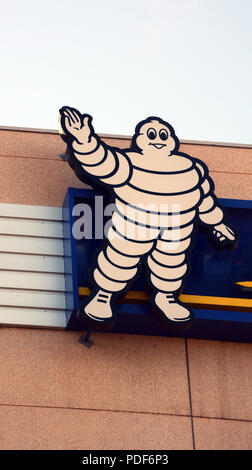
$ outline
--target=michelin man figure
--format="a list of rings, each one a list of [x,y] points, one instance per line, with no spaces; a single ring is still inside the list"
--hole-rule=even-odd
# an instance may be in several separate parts
[[[115,208],[106,241],[98,255],[93,271],[93,278],[96,287],[79,309],[78,316],[83,322],[108,323],[114,318],[116,312],[114,302],[116,295],[125,291],[138,273],[141,261],[145,261],[148,274],[148,280],[153,290],[152,303],[162,319],[171,325],[190,325],[193,313],[177,299],[185,281],[189,259],[198,223],[208,226],[213,237],[219,244],[236,243],[237,236],[233,230],[225,224],[223,212],[214,193],[214,183],[208,175],[208,169],[204,163],[186,154],[179,152],[179,141],[171,125],[158,117],[150,117],[137,124],[130,149],[124,150],[108,146],[95,134],[92,124],[92,117],[87,114],[81,114],[77,109],[64,106],[60,111],[61,128],[67,139],[71,165],[77,173],[88,174],[112,190],[115,203]]]

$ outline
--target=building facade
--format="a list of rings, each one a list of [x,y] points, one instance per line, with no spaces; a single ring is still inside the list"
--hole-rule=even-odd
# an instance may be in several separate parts
[[[88,349],[79,342],[80,332],[66,330],[61,207],[68,187],[81,188],[85,186],[76,176],[62,156],[66,147],[56,131],[0,128],[0,326],[1,397],[0,410],[1,436],[0,449],[250,449],[252,438],[252,375],[251,370],[252,344],[245,343],[98,332],[91,334],[94,344]],[[252,200],[252,146],[182,141],[181,150],[205,162],[215,183],[217,197]],[[106,143],[124,148],[129,145],[129,137],[101,136]]]

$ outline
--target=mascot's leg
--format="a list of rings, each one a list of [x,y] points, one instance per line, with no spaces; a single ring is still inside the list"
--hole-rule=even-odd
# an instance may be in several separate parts
[[[179,230],[179,240],[176,240],[176,233],[167,230],[162,233],[161,237],[157,242],[155,249],[150,253],[147,259],[147,263],[150,270],[150,282],[155,289],[152,300],[161,317],[169,323],[176,324],[190,324],[192,317],[192,312],[178,300],[178,294],[184,282],[187,271],[187,258],[186,254],[191,242],[191,233],[194,226],[190,226]]]
[[[111,322],[115,314],[114,301],[114,295],[126,290],[130,281],[132,281],[137,275],[142,255],[149,252],[152,248],[155,240],[160,232],[157,228],[155,231],[145,228],[145,233],[141,235],[136,227],[132,223],[120,218],[117,213],[112,219],[113,224],[108,231],[108,241],[98,255],[96,265],[93,272],[93,277],[97,287],[93,292],[86,302],[81,305],[78,314],[79,319],[84,321],[87,317],[92,320],[98,322]],[[121,226],[124,222],[124,227]]]

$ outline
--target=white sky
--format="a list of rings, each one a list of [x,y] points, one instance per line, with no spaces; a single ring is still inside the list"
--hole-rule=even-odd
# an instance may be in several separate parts
[[[137,122],[151,115],[159,116],[173,125],[179,138],[188,139],[245,143],[252,144],[252,64],[252,0],[0,0],[0,64],[1,68],[0,107],[0,125],[57,129],[58,109],[64,105],[71,105],[94,116],[93,124],[97,132],[132,135]]]

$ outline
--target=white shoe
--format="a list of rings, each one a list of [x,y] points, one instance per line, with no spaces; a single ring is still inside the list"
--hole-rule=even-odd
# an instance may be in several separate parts
[[[192,318],[190,310],[176,300],[175,299],[173,293],[167,293],[159,292],[155,295],[154,300],[155,304],[161,312],[163,317],[164,317],[169,321],[175,323],[189,322]]]
[[[108,321],[112,319],[114,315],[112,310],[111,301],[112,293],[106,292],[100,289],[93,297],[88,303],[81,304],[77,315],[79,319],[85,321],[87,317],[98,322],[104,322]]]

